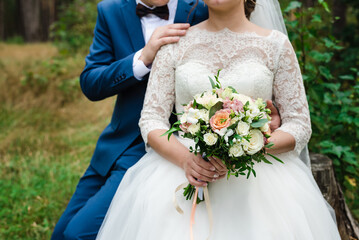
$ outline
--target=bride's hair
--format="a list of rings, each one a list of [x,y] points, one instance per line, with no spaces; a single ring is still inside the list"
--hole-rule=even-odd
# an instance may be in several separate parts
[[[256,4],[256,0],[244,0],[245,15],[248,20],[250,20],[250,16],[253,11],[254,11]],[[196,3],[192,8],[189,13],[187,19],[187,23],[188,21],[190,16],[194,9],[197,7],[199,0],[196,0]]]
[[[244,2],[245,14],[246,17],[249,21],[252,12],[255,10],[256,2],[256,0],[248,0]]]

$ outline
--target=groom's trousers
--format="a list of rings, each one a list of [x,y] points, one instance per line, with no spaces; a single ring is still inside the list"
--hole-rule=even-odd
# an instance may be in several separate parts
[[[116,161],[110,172],[105,176],[99,175],[90,165],[79,182],[74,194],[69,203],[65,211],[58,222],[55,228],[51,240],[58,240],[63,239],[70,240],[95,239],[114,195],[127,169],[134,165],[145,153],[145,147],[140,135],[136,140]]]

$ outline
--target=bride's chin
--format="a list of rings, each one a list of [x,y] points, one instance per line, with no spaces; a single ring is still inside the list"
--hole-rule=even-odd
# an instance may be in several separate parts
[[[214,10],[226,11],[227,10],[232,10],[239,7],[241,3],[241,0],[204,0],[205,4],[210,8]]]

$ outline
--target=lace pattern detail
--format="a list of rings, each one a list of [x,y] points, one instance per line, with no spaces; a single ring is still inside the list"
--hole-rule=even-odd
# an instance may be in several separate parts
[[[177,112],[183,111],[182,104],[189,102],[195,95],[211,88],[208,77],[215,75],[218,69],[222,69],[220,76],[223,86],[234,86],[239,92],[254,98],[273,99],[277,104],[282,120],[282,125],[280,129],[293,135],[296,141],[295,151],[297,155],[302,150],[309,140],[311,133],[310,118],[300,69],[293,49],[287,37],[280,32],[274,30],[267,36],[261,36],[253,32],[237,33],[224,29],[216,33],[194,28],[188,31],[185,37],[175,44],[162,47],[158,53],[154,62],[150,76],[140,121],[140,126],[143,139],[147,144],[147,137],[149,132],[156,129],[166,129],[170,127],[168,119],[175,103]]]

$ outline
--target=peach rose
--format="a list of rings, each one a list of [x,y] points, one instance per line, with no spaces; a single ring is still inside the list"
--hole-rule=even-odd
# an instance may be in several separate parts
[[[218,130],[220,130],[229,126],[231,121],[230,116],[230,111],[222,109],[216,112],[215,115],[212,116],[210,120],[210,125],[213,131]]]

